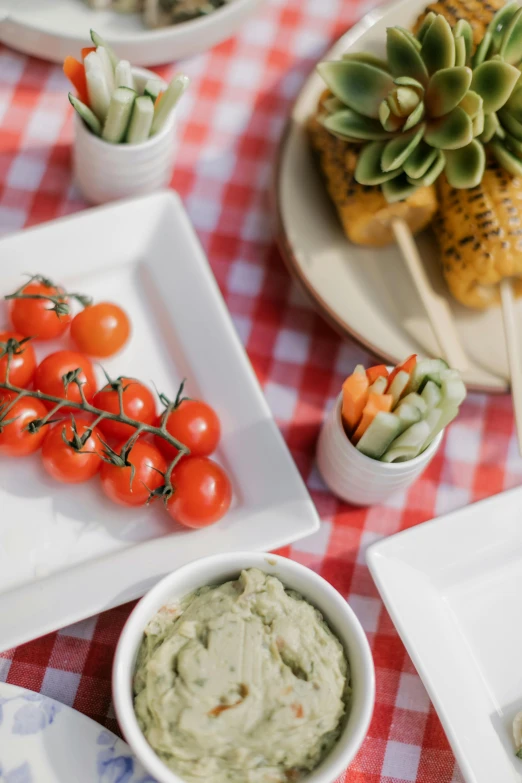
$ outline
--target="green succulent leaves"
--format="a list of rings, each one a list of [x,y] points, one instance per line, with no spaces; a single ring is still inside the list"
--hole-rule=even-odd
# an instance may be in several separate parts
[[[503,7],[494,17],[483,39],[473,55],[473,31],[468,20],[461,20],[452,28],[443,16],[431,12],[427,14],[416,35],[400,27],[388,28],[386,38],[386,60],[366,52],[348,53],[341,61],[320,63],[318,70],[333,95],[325,101],[321,121],[330,132],[347,141],[362,144],[355,172],[355,179],[366,186],[380,186],[387,200],[396,201],[407,197],[419,187],[432,184],[443,171],[454,188],[474,188],[482,179],[486,158],[484,144],[508,172],[522,175],[522,12],[516,2]]]

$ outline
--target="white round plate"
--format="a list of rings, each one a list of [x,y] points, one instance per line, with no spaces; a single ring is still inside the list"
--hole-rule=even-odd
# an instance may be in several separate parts
[[[156,783],[133,755],[125,742],[99,724],[71,708],[40,694],[10,684],[0,683],[0,781],[7,783]]]
[[[90,45],[89,32],[92,28],[117,50],[119,56],[130,61],[134,65],[155,65],[185,58],[206,50],[230,37],[255,8],[261,0],[232,0],[223,7],[208,15],[195,20],[158,29],[146,29],[139,14],[124,14],[105,10],[97,11],[90,8],[84,0],[0,0],[0,41],[11,47],[34,56],[61,63],[67,55],[77,55],[82,47]]]
[[[342,336],[350,336],[387,363],[395,363],[412,353],[438,355],[439,351],[426,317],[397,247],[365,248],[351,244],[345,237],[310,150],[305,129],[307,119],[315,110],[318,98],[324,88],[322,80],[315,71],[307,81],[293,109],[280,149],[274,190],[280,248],[291,273],[298,279],[325,318]],[[451,305],[463,343],[470,360],[470,369],[464,376],[469,389],[494,393],[507,391],[509,378],[500,308],[481,312],[470,310],[451,300]],[[327,54],[326,59],[338,59],[344,51],[372,50],[377,54],[384,54],[385,28],[394,24],[409,28],[426,5],[426,0],[399,0],[391,4],[373,11],[341,38]],[[433,237],[428,232],[418,240],[434,288],[446,292]]]

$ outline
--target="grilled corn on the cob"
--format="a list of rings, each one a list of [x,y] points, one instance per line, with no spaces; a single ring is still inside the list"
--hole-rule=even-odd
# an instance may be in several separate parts
[[[481,185],[469,190],[455,190],[448,183],[444,175],[438,179],[439,210],[434,227],[441,254],[443,273],[450,291],[459,302],[471,308],[486,308],[499,302],[499,282],[506,277],[522,277],[522,180],[509,174],[490,158]],[[473,27],[475,45],[481,40],[495,13],[504,5],[503,0],[439,0],[429,5],[417,21],[416,27],[420,24],[426,13],[432,11],[444,15],[451,25],[461,18],[467,19]],[[515,282],[515,293],[522,293],[522,279]]]
[[[432,220],[437,210],[437,200],[434,187],[422,187],[406,200],[390,204],[385,199],[379,187],[361,185],[353,178],[359,147],[335,137],[322,126],[315,115],[309,120],[308,131],[312,146],[317,154],[330,197],[334,203],[346,235],[353,243],[372,246],[384,246],[396,241],[391,227],[393,220],[399,218],[404,219],[414,233],[424,229]],[[324,100],[329,94],[327,90],[321,97],[318,108],[319,114]]]

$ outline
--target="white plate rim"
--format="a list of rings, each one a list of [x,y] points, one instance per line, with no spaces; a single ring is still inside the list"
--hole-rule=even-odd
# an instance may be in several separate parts
[[[295,279],[309,301],[334,331],[344,339],[348,338],[354,341],[378,360],[393,365],[400,361],[400,357],[394,356],[379,348],[357,330],[350,326],[334,311],[309,280],[298,262],[286,230],[283,214],[283,199],[281,193],[283,164],[286,156],[288,142],[296,124],[294,117],[295,109],[307,91],[315,70],[314,64],[290,109],[276,153],[270,189],[270,201],[276,229],[275,233],[276,241],[284,263],[292,278]],[[354,43],[377,22],[390,13],[395,7],[403,4],[404,0],[389,0],[382,5],[369,11],[345,33],[339,37],[320,59],[338,58],[339,51],[343,51]],[[467,388],[471,392],[499,395],[510,391],[508,386],[468,383]]]
[[[147,567],[147,553],[158,539],[151,539],[130,547],[96,557],[62,569],[43,578],[28,582],[0,594],[0,616],[11,619],[10,631],[0,628],[0,650],[9,649],[60,628],[140,597],[172,568],[157,567],[152,577]],[[179,196],[175,191],[165,190],[146,196],[116,202],[69,215],[11,234],[0,240],[0,253],[3,242],[32,233],[47,232],[65,223],[89,220],[90,216],[114,210],[124,211],[127,204],[136,206],[148,202],[157,202],[159,210],[169,205],[181,212],[197,243],[201,255],[208,267],[204,278],[213,291],[213,298],[219,314],[218,319],[223,325],[235,348],[236,361],[246,369],[249,376],[249,393],[255,401],[255,405],[273,430],[275,448],[286,451],[287,461],[299,485],[299,496],[292,499],[292,512],[299,506],[299,530],[285,531],[283,523],[278,526],[279,534],[254,544],[250,549],[273,550],[290,544],[299,538],[313,534],[319,529],[320,521],[317,511],[304,482],[275,422],[266,399],[235,328],[229,312],[208,262]],[[135,569],[136,549],[140,549],[144,567],[142,576],[134,573],[116,593],[111,582],[111,575],[116,565],[120,572]],[[199,553],[185,560],[189,562],[203,556]],[[74,596],[81,593],[82,604],[76,603]],[[109,599],[106,594],[107,585],[111,586]],[[19,616],[23,610],[26,616],[19,622]],[[245,549],[245,542],[234,547]],[[284,520],[284,510],[279,515]]]

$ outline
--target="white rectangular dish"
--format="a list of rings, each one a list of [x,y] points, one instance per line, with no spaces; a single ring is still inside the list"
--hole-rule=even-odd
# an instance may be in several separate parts
[[[46,476],[37,455],[20,459],[0,458],[0,646],[3,650],[100,611],[140,596],[166,573],[195,558],[221,551],[274,549],[315,531],[319,524],[317,513],[276,425],[238,337],[209,266],[177,194],[166,192],[86,211],[0,240],[2,265],[1,296],[18,288],[23,273],[40,272],[68,288],[120,304],[132,319],[133,335],[121,354],[103,363],[110,376],[127,375],[137,377],[172,397],[183,378],[187,378],[186,394],[209,401],[221,417],[222,435],[217,458],[229,471],[234,489],[233,507],[219,524],[197,531],[177,528],[158,503],[149,508],[127,509],[113,505],[101,494],[97,478],[82,485],[61,485]],[[36,343],[38,358],[58,348],[58,344]],[[5,304],[1,302],[0,323],[6,323]]]
[[[520,602],[522,594],[522,488],[517,488],[398,534],[371,546],[367,554],[368,565],[393,621],[432,699],[467,783],[519,783],[522,779],[522,761],[516,757],[511,728],[513,718],[522,707],[522,624],[520,620]]]

